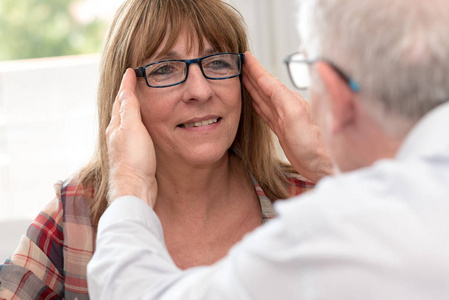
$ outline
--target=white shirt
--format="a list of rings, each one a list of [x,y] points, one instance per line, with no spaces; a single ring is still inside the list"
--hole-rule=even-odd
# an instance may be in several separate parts
[[[141,200],[126,196],[114,201],[101,218],[98,230],[96,253],[88,266],[88,284],[92,299],[174,299],[191,300],[246,299],[343,299],[383,299],[430,300],[449,299],[449,103],[430,112],[411,132],[395,159],[379,161],[371,167],[321,180],[313,192],[275,204],[280,216],[255,230],[234,246],[225,258],[210,267],[199,267],[182,271],[175,266],[164,245],[162,229],[156,213]]]

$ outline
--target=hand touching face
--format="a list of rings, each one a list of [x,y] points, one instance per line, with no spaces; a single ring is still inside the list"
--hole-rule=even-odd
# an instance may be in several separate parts
[[[120,90],[114,104],[110,123],[106,131],[110,169],[109,186],[109,202],[110,202],[121,196],[128,195],[136,196],[146,202],[153,208],[157,197],[157,187],[155,175],[156,169],[156,159],[153,144],[151,138],[141,120],[140,109],[139,102],[135,94],[136,82],[136,78],[133,70],[128,69],[123,78]]]

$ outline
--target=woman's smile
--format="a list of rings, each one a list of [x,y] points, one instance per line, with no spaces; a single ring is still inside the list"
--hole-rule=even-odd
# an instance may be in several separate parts
[[[219,123],[222,119],[221,117],[215,116],[205,116],[207,117],[198,118],[194,118],[187,121],[183,123],[178,125],[178,127],[189,129],[189,128],[196,129],[202,127],[204,127],[211,128],[210,124],[211,125]]]

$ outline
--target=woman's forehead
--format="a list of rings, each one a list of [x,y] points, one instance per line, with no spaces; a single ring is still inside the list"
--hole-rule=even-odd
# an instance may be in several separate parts
[[[238,39],[237,35],[232,35],[230,31],[221,30],[219,34],[214,34],[214,32],[202,27],[201,24],[196,24],[191,20],[185,19],[184,21],[178,20],[167,25],[156,28],[149,26],[145,26],[140,33],[137,33],[138,38],[136,42],[132,61],[137,67],[142,65],[161,60],[170,56],[179,55],[175,58],[183,59],[200,57],[209,54],[220,52],[235,52]]]
[[[219,52],[221,50],[215,47],[204,37],[199,38],[196,33],[187,31],[185,28],[175,37],[169,30],[166,34],[162,43],[151,56],[145,59],[144,63],[149,63],[165,59],[180,59],[195,58]]]

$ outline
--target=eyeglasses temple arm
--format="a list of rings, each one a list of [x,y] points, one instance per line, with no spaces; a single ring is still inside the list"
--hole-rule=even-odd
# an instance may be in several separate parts
[[[241,60],[241,61],[242,66],[245,62],[245,54],[244,53],[240,53],[239,55]]]
[[[144,72],[145,72],[143,68],[144,67],[140,67],[138,68],[132,70],[134,70],[137,77],[145,77]]]

